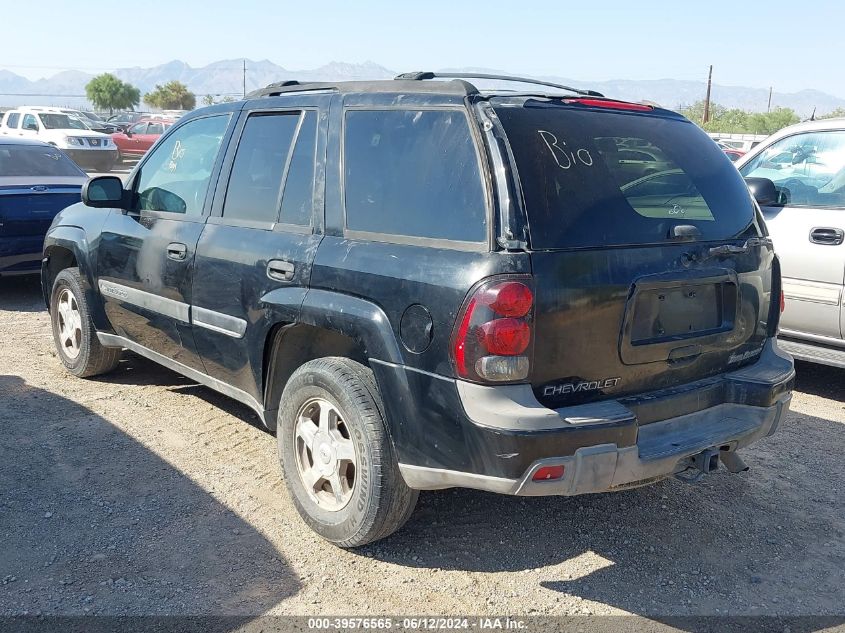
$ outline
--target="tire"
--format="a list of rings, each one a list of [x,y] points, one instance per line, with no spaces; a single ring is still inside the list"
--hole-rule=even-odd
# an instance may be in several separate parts
[[[115,368],[119,362],[122,350],[118,348],[105,347],[100,344],[90,316],[90,310],[84,290],[84,282],[77,268],[68,268],[61,271],[55,278],[51,293],[50,308],[53,336],[60,359],[69,372],[79,377],[89,377],[105,373]]]
[[[371,370],[347,358],[329,357],[308,362],[294,372],[284,389],[279,409],[277,431],[278,452],[286,485],[297,510],[305,522],[323,538],[343,548],[357,547],[386,537],[400,528],[410,517],[417,502],[418,491],[408,488],[400,474],[394,450],[385,424],[382,402]],[[353,448],[354,454],[351,471],[345,458]],[[328,410],[326,426],[318,424],[324,409]],[[312,442],[309,448],[307,438],[310,433]],[[321,475],[329,471],[333,473],[325,478]],[[340,495],[334,492],[339,482]]]

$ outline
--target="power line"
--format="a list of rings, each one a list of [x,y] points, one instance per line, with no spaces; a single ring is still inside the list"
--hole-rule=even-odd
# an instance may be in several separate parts
[[[0,93],[0,96],[30,97],[48,97],[87,98],[87,95],[67,94],[59,94],[37,93]]]

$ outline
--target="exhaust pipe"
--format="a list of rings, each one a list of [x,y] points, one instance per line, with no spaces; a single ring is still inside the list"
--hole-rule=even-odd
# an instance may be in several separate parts
[[[738,473],[747,471],[749,468],[735,451],[721,451],[720,457],[722,462],[730,473]]]

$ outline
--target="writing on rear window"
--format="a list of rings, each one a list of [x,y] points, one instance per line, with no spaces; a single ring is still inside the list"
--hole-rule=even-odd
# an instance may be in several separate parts
[[[582,165],[588,167],[593,166],[593,159],[588,149],[584,148],[580,148],[573,150],[570,148],[565,148],[566,144],[565,141],[559,140],[557,136],[551,132],[544,130],[537,130],[539,134],[558,166],[562,169],[568,170],[574,165]]]

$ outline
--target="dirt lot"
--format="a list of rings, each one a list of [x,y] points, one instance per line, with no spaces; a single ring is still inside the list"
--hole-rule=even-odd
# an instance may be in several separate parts
[[[321,541],[301,523],[279,477],[274,440],[248,409],[129,353],[115,374],[82,381],[65,374],[55,354],[36,278],[0,281],[0,614],[473,614],[640,614],[656,619],[685,614],[845,614],[845,396],[843,371],[803,364],[798,367],[798,388],[790,415],[777,435],[743,453],[751,472],[733,476],[722,470],[694,487],[674,480],[634,491],[577,498],[512,498],[471,491],[424,493],[408,526],[388,540],[350,553]]]

